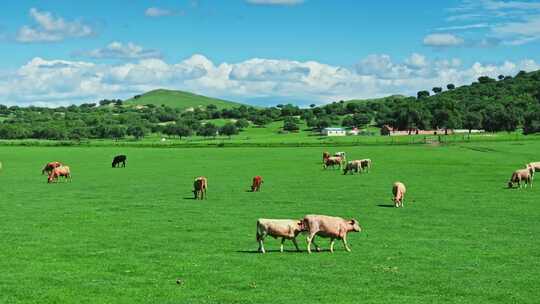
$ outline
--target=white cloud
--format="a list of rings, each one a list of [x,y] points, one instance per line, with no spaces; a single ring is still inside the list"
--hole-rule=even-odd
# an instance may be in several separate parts
[[[514,45],[518,45],[526,43],[540,39],[540,15],[536,15],[528,17],[523,21],[503,23],[493,27],[492,31],[496,36],[504,38],[508,44]]]
[[[476,24],[471,24],[455,26],[441,27],[435,29],[435,30],[440,31],[453,31],[462,30],[477,29],[486,28],[490,26],[486,23],[478,23]]]
[[[434,47],[453,47],[463,45],[464,41],[462,38],[452,34],[448,33],[433,33],[435,34],[430,34],[424,37],[423,42],[424,45]]]
[[[67,21],[60,17],[54,16],[51,12],[41,11],[35,8],[30,8],[30,17],[34,20],[35,24],[30,26],[25,25],[20,28],[17,34],[16,40],[23,43],[38,42],[54,42],[61,41],[67,38],[77,38],[89,36],[94,34],[94,30],[89,26],[79,21]]]
[[[296,5],[304,3],[304,0],[246,0],[246,2],[250,4],[261,5],[287,5],[289,6]]]
[[[145,10],[145,15],[149,17],[159,17],[175,15],[176,14],[173,10],[155,7],[150,7]]]
[[[0,104],[66,105],[74,103],[93,102],[103,98],[127,98],[139,93],[158,88],[180,89],[206,95],[241,101],[247,101],[259,99],[269,100],[275,103],[301,101],[305,104],[314,103],[318,104],[343,99],[379,97],[394,94],[414,95],[417,91],[451,83],[458,85],[467,84],[484,75],[495,77],[500,74],[513,75],[519,71],[540,69],[540,64],[528,59],[517,62],[506,61],[500,64],[486,64],[478,62],[466,67],[457,59],[432,60],[421,54],[413,54],[401,62],[395,62],[389,55],[375,54],[364,58],[353,69],[311,61],[297,61],[256,58],[236,63],[215,63],[202,55],[194,55],[177,63],[170,63],[154,58],[119,64],[98,64],[81,61],[51,60],[35,58],[15,71],[0,71]]]
[[[484,47],[489,47],[497,45],[501,43],[508,45],[520,45],[540,40],[540,1],[508,1],[486,0],[463,0],[459,6],[449,10],[453,14],[445,19],[448,22],[458,22],[460,21],[477,22],[472,24],[461,24],[442,27],[435,29],[439,31],[454,30],[460,30],[465,31],[473,37],[468,44],[469,46]],[[482,31],[471,32],[471,31],[482,29]]]
[[[119,59],[132,59],[155,58],[160,58],[161,54],[159,51],[151,49],[145,49],[142,47],[131,42],[124,44],[117,41],[113,41],[103,48],[96,49],[86,52],[81,52],[84,56],[92,58]]]

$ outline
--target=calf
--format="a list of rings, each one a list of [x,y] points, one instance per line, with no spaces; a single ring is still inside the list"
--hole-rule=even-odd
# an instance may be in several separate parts
[[[308,232],[307,241],[307,247],[308,253],[311,253],[311,242],[316,246],[317,251],[320,251],[320,247],[314,242],[315,235],[326,237],[331,239],[330,246],[330,252],[334,252],[334,243],[335,239],[341,239],[346,251],[350,252],[351,250],[348,245],[346,237],[349,232],[360,232],[361,228],[357,220],[353,219],[347,220],[342,218],[323,215],[306,215],[303,220],[304,228]]]
[[[401,207],[403,207],[403,204],[404,196],[406,192],[406,188],[404,184],[400,182],[395,182],[393,185],[392,191],[393,195],[393,201],[396,208]]]
[[[292,241],[298,251],[300,251],[296,239],[297,235],[304,230],[303,220],[281,219],[258,219],[257,224],[256,240],[259,244],[259,252],[265,253],[264,244],[263,245],[264,238],[268,235],[274,238],[281,238],[280,252],[283,252],[283,246],[285,239],[292,240]]]
[[[508,183],[508,188],[512,188],[514,184],[518,184],[517,185],[520,190],[523,186],[522,185],[522,181],[525,185],[525,187],[530,186],[532,189],[532,173],[533,169],[530,167],[526,169],[522,169],[514,171],[509,182]]]
[[[261,176],[255,176],[252,181],[251,191],[253,192],[257,192],[260,191],[261,186],[263,182],[263,180]]]
[[[206,192],[207,188],[207,178],[202,176],[201,177],[197,177],[194,182],[194,187],[193,194],[194,192],[194,197],[196,200],[198,199],[202,200],[207,198]]]

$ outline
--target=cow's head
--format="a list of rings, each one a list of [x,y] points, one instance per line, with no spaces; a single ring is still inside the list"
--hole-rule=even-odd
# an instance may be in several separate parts
[[[508,184],[508,188],[512,188],[513,186],[513,185],[512,181],[509,181]]]
[[[303,220],[298,220],[297,223],[297,229],[300,231],[306,231],[306,227]]]
[[[349,222],[349,223],[351,226],[353,231],[358,232],[362,231],[361,230],[361,228],[358,221],[355,219],[351,219]]]

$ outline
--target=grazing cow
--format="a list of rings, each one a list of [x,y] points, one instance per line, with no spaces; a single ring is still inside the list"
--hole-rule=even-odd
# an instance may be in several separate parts
[[[324,165],[323,163],[323,168],[326,169],[329,167],[335,168],[335,166],[338,166],[341,170],[342,166],[343,160],[341,157],[330,157],[326,159]]]
[[[126,162],[127,158],[126,155],[118,155],[113,158],[112,164],[112,168],[120,167],[120,163],[122,167],[124,167],[126,166]]]
[[[66,182],[67,180],[71,181],[72,177],[70,172],[70,168],[67,166],[59,166],[61,167],[57,167],[52,170],[48,177],[48,183],[57,182],[59,177],[63,177]]]
[[[406,188],[404,184],[400,182],[395,182],[393,185],[392,191],[393,195],[393,201],[396,208],[401,207],[403,207],[403,204],[404,196],[406,192]]]
[[[358,160],[348,161],[343,171],[344,172],[343,174],[345,175],[350,172],[351,174],[358,173],[361,169],[361,161]]]
[[[322,158],[324,164],[326,160],[327,159],[331,156],[329,152],[323,152],[323,155]]]
[[[519,190],[523,187],[522,182],[526,185],[524,187],[530,186],[532,189],[532,171],[533,171],[532,167],[530,167],[526,169],[522,169],[514,171],[509,182],[508,183],[508,188],[512,188],[514,184],[517,184]]]
[[[53,161],[55,162],[50,162],[46,164],[44,168],[42,170],[42,175],[46,173],[50,175],[50,174],[53,170],[54,169],[63,165],[63,164],[57,161]]]
[[[255,176],[252,181],[251,191],[253,192],[257,192],[260,191],[261,186],[263,182],[263,180],[261,176]]]
[[[193,192],[195,197],[195,199],[200,199],[200,200],[208,198],[207,197],[206,192],[208,184],[207,179],[206,177],[200,176],[202,177],[197,177],[194,182],[194,188]]]
[[[297,235],[304,230],[303,220],[281,219],[258,219],[257,224],[257,228],[256,239],[259,244],[259,252],[265,253],[264,244],[263,245],[264,238],[268,235],[274,238],[281,238],[280,252],[283,252],[283,245],[285,240],[291,240],[295,246],[298,252],[300,251],[296,239]]]
[[[304,228],[308,232],[307,241],[307,247],[308,253],[311,253],[311,242],[315,245],[317,251],[320,251],[320,247],[313,241],[316,235],[323,237],[329,238],[331,239],[330,246],[330,252],[334,252],[334,245],[335,239],[341,239],[346,251],[350,252],[351,250],[348,245],[346,237],[349,232],[360,232],[361,228],[357,220],[353,219],[347,220],[342,218],[322,215],[306,215],[303,220]]]

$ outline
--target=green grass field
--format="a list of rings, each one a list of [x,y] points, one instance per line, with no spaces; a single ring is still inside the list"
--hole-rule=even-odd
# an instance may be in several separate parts
[[[540,221],[539,189],[509,190],[504,187],[513,170],[522,167],[526,161],[540,160],[540,141],[451,145],[369,146],[364,147],[175,149],[112,147],[0,147],[1,172],[0,232],[0,303],[282,303],[301,302],[324,303],[538,303],[540,262]],[[365,231],[348,235],[352,253],[346,253],[338,243],[335,253],[296,253],[291,243],[285,243],[289,252],[278,253],[279,241],[269,238],[266,242],[267,255],[256,254],[255,225],[257,218],[298,218],[311,213],[357,218]],[[353,159],[370,157],[374,163],[372,173],[345,177],[336,170],[321,170],[321,152],[343,150]],[[40,171],[46,161],[61,160],[72,168],[73,183],[47,184]],[[397,180],[403,181],[408,187],[404,209],[391,208],[391,184]],[[200,174],[209,178],[208,201],[192,201],[192,180]],[[129,155],[126,169],[110,169],[112,156],[122,153]],[[260,193],[247,192],[253,175],[263,175],[265,182]],[[301,248],[305,249],[305,236],[299,236]],[[323,248],[328,249],[328,241],[318,239]],[[175,284],[179,277],[184,284]]]

